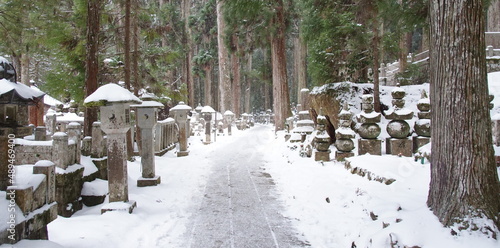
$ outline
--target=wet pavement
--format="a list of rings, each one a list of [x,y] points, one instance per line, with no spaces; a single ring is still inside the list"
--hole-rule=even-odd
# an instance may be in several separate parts
[[[280,214],[284,209],[277,197],[276,187],[270,174],[266,173],[262,158],[264,150],[258,148],[265,142],[275,138],[269,126],[257,126],[245,131],[246,133],[215,150],[211,156],[207,158],[206,163],[212,163],[212,173],[207,182],[206,187],[200,207],[192,216],[191,223],[189,227],[188,247],[195,248],[209,248],[220,247],[241,248],[250,247],[254,248],[291,247],[308,247],[307,242],[297,234],[290,221]]]

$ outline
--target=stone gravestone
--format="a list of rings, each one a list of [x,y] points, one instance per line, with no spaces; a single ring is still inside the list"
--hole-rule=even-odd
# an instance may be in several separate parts
[[[377,123],[380,122],[381,114],[374,111],[373,99],[373,95],[367,94],[362,96],[362,112],[357,115],[356,118],[361,125],[358,132],[361,137],[358,141],[358,155],[368,154],[375,155],[381,155],[381,140],[377,138],[381,134],[381,129]]]
[[[206,138],[204,144],[210,144],[211,142],[211,128],[212,114],[217,112],[210,106],[205,106],[201,111],[202,116],[206,123],[205,126],[205,130]]]
[[[320,109],[320,112],[317,118],[317,132],[314,138],[315,142],[315,149],[314,153],[315,161],[330,161],[330,152],[331,152],[329,148],[330,144],[330,138],[326,131],[326,125],[327,121],[325,116],[322,115],[322,109]]]
[[[143,103],[139,105],[131,105],[132,108],[136,108],[136,123],[139,129],[141,140],[141,162],[142,176],[137,181],[137,187],[155,186],[161,183],[161,177],[155,175],[155,166],[154,147],[153,128],[155,127],[157,120],[157,109],[165,106],[159,102],[151,101],[143,101]]]
[[[188,127],[188,115],[192,108],[181,101],[179,104],[170,109],[170,113],[174,116],[173,117],[179,128],[179,150],[177,153],[177,157],[187,156],[190,154],[189,153],[187,145],[187,140],[189,136]]]
[[[417,114],[418,118],[415,123],[414,128],[415,131],[418,136],[413,137],[413,152],[416,153],[419,148],[429,143],[431,134],[431,122],[430,101],[426,94],[425,89],[422,93],[421,99],[417,102],[417,107],[419,111]]]
[[[232,125],[233,119],[235,115],[232,111],[228,110],[224,112],[224,119],[228,129],[228,135],[231,136],[232,134]]]
[[[344,161],[345,158],[354,156],[354,153],[352,151],[354,148],[354,143],[352,139],[355,137],[355,133],[350,127],[352,122],[352,118],[353,114],[349,110],[347,103],[344,103],[343,110],[338,114],[339,120],[339,128],[335,131],[336,140],[335,145],[337,149],[335,156],[337,161]],[[319,123],[319,118],[318,121]]]
[[[413,111],[404,107],[405,103],[404,98],[406,94],[405,90],[398,85],[392,90],[391,94],[393,99],[392,101],[393,107],[386,112],[386,119],[393,120],[387,124],[386,130],[391,137],[387,138],[386,145],[386,150],[387,154],[411,157],[412,155],[412,140],[408,137],[410,133],[410,125],[405,121],[413,118]]]
[[[84,102],[86,106],[100,106],[100,116],[101,128],[107,134],[108,174],[109,204],[104,205],[101,209],[101,213],[108,211],[128,211],[130,214],[136,206],[136,202],[128,198],[127,149],[126,134],[130,127],[130,105],[134,103],[141,103],[142,101],[127,90],[116,84],[111,83],[98,88],[96,91],[86,98]]]

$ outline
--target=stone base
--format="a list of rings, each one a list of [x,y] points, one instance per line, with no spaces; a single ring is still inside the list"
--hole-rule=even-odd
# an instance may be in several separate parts
[[[381,144],[382,140],[376,139],[359,139],[358,142],[358,155],[370,154],[371,155],[382,155],[381,152]]]
[[[415,136],[417,137],[413,137],[413,153],[417,153],[419,148],[429,143],[430,141],[430,137]]]
[[[322,152],[324,151],[316,151],[318,150],[314,151],[314,155],[315,161],[330,161],[330,151]]]
[[[189,151],[178,151],[177,153],[177,157],[189,156],[187,155],[189,155]]]
[[[104,214],[105,212],[112,211],[128,211],[129,215],[130,214],[134,211],[132,210],[137,207],[136,201],[132,200],[127,201],[129,202],[112,202],[105,205],[101,208],[101,214]]]
[[[137,186],[140,187],[155,186],[161,183],[161,178],[160,176],[156,176],[152,178],[146,178],[140,177],[137,181]]]
[[[344,158],[353,157],[354,155],[354,153],[350,152],[346,152],[336,151],[335,154],[335,159],[338,161],[343,161],[346,159]]]
[[[89,207],[91,206],[95,206],[103,203],[104,202],[107,195],[98,196],[92,195],[87,196],[83,195],[82,196],[82,201],[84,205]]]
[[[412,140],[408,138],[404,139],[387,138],[386,143],[386,154],[399,155],[408,157],[412,157]]]

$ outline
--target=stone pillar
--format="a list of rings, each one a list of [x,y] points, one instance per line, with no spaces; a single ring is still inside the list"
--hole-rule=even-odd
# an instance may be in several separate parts
[[[413,137],[413,152],[416,153],[420,147],[424,146],[430,142],[431,130],[431,118],[430,105],[430,101],[426,94],[425,89],[422,93],[421,98],[417,104],[417,107],[419,111],[418,115],[418,119],[415,123],[414,128],[415,131],[418,136]]]
[[[380,122],[381,114],[374,111],[373,99],[373,95],[367,94],[362,96],[362,112],[356,116],[358,123],[362,124],[359,129],[358,132],[361,138],[358,141],[358,155],[368,154],[375,155],[381,155],[381,140],[377,138],[381,134],[381,129],[377,123]]]
[[[94,122],[92,125],[92,136],[91,153],[91,157],[94,158],[100,158],[104,157],[104,149],[106,149],[104,145],[103,135],[101,127],[101,122]]]
[[[301,89],[299,101],[299,103],[302,107],[302,110],[306,110],[308,111],[310,107],[309,102],[309,96],[310,92],[309,89],[305,88],[303,89]]]
[[[206,123],[205,124],[205,130],[206,138],[204,144],[210,144],[211,142],[211,127],[212,113],[215,113],[215,111],[212,107],[208,106],[205,106],[202,110],[201,112],[204,119]]]
[[[351,152],[354,148],[354,143],[352,139],[355,137],[354,131],[350,128],[352,120],[352,114],[349,109],[347,102],[345,102],[342,111],[338,114],[339,120],[339,127],[335,132],[336,140],[335,145],[337,149],[335,156],[336,161],[344,161],[345,158],[354,156],[354,153]],[[320,120],[318,115],[318,125]]]
[[[315,149],[314,153],[315,161],[330,161],[330,152],[331,152],[329,148],[330,144],[330,138],[326,132],[326,125],[327,121],[325,116],[323,116],[322,109],[320,109],[320,112],[317,119],[317,128],[316,126],[317,132],[315,138],[314,136],[315,142]]]
[[[37,141],[45,141],[46,139],[46,127],[44,126],[39,126],[35,128],[34,137],[36,142]]]
[[[84,156],[90,156],[91,152],[92,141],[92,137],[91,136],[87,136],[83,138],[82,143],[82,150],[81,154]]]
[[[232,127],[233,119],[235,115],[232,111],[228,110],[224,113],[225,126],[226,125],[228,129],[228,136],[231,136],[232,134]]]
[[[55,113],[48,113],[46,116],[46,126],[49,128],[47,128],[50,134],[53,134],[57,132],[57,127],[56,118],[57,118]]]
[[[155,176],[155,165],[153,133],[153,128],[155,127],[157,120],[157,108],[164,106],[161,103],[152,101],[145,101],[140,105],[134,105],[130,106],[136,108],[136,122],[140,132],[141,140],[140,140],[142,149],[141,150],[141,160],[142,176],[137,181],[137,187],[154,186],[159,185],[161,181],[160,176]]]
[[[164,137],[162,133],[163,128],[163,124],[157,124],[154,129],[155,131],[154,136],[155,148],[155,152],[160,152],[162,149],[162,145],[164,141]]]
[[[404,107],[405,103],[404,97],[406,94],[405,90],[401,88],[398,83],[397,87],[392,90],[391,94],[393,99],[392,101],[393,107],[386,112],[386,119],[393,120],[387,124],[386,130],[391,137],[387,138],[386,145],[386,150],[387,154],[411,157],[413,149],[412,148],[412,140],[408,137],[410,133],[410,125],[405,121],[413,118],[413,111],[410,110]]]
[[[73,122],[69,123],[67,127],[68,139],[73,141],[75,144],[75,161],[70,161],[70,162],[78,164],[80,164],[81,152],[81,126],[79,123]]]
[[[56,201],[56,184],[55,165],[53,162],[46,160],[39,160],[33,167],[33,174],[44,174],[46,177],[47,190],[46,193],[46,204]]]
[[[184,103],[185,102],[179,102],[179,104],[170,109],[170,113],[174,116],[173,117],[179,128],[179,151],[177,152],[177,156],[180,157],[189,155],[189,153],[187,145],[187,140],[190,135],[188,134],[189,130],[188,125],[188,115],[192,108]]]
[[[60,168],[65,169],[68,167],[68,136],[66,133],[60,132],[56,132],[53,136],[52,156],[52,160],[56,166]]]

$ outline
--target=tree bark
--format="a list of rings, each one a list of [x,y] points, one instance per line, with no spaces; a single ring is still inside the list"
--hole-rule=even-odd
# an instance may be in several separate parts
[[[139,0],[132,0],[133,2],[133,8],[134,10],[132,16],[133,39],[132,65],[133,77],[133,83],[132,83],[134,90],[134,95],[138,96],[138,92],[141,87],[141,84],[139,76],[139,71],[138,58],[140,54],[139,53],[139,31],[138,18]]]
[[[230,71],[228,67],[228,52],[227,48],[224,43],[225,29],[226,25],[225,24],[222,10],[224,2],[223,0],[218,0],[216,9],[217,13],[217,33],[218,48],[219,70],[219,112],[223,113],[231,108],[231,86]]]
[[[213,67],[210,62],[209,64],[204,66],[205,75],[204,82],[204,105],[212,105],[212,71]]]
[[[246,113],[250,113],[252,112],[251,105],[251,97],[252,85],[252,81],[251,77],[247,74],[246,79],[245,98],[245,111]],[[246,70],[249,74],[252,70],[252,64],[253,60],[251,52],[246,55],[247,57],[247,62],[246,67],[247,65],[247,70]]]
[[[273,23],[275,30],[271,35],[271,57],[272,65],[273,97],[273,106],[275,117],[275,125],[276,131],[280,130],[284,130],[286,118],[291,115],[289,95],[287,78],[286,65],[285,27],[284,5],[282,0],[278,0],[275,2],[276,6],[276,14],[273,19]]]
[[[100,26],[100,10],[101,6],[99,0],[89,0],[87,6],[88,13],[87,20],[87,30],[86,59],[85,89],[86,97],[94,92],[98,87],[98,71],[99,73],[98,60],[99,34]],[[92,123],[98,120],[98,111],[97,107],[88,107],[85,109],[84,124],[83,130],[84,132],[84,136],[91,136],[92,130]]]
[[[491,122],[489,110],[488,89],[485,58],[485,43],[484,36],[485,24],[483,1],[452,0],[446,1],[430,1],[431,36],[430,41],[431,53],[430,65],[431,71],[430,80],[432,112],[432,150],[430,190],[427,203],[434,213],[445,226],[459,225],[467,227],[468,217],[484,216],[494,221],[498,229],[500,220],[500,185],[497,173],[492,145]]]
[[[380,53],[379,49],[380,45],[379,24],[378,19],[378,8],[373,1],[372,12],[372,30],[373,36],[372,41],[373,63],[373,75],[374,93],[373,91],[374,99],[374,110],[377,112],[381,112],[380,95],[380,82],[379,78],[380,58]]]
[[[295,70],[297,71],[296,77],[297,83],[297,103],[301,102],[299,101],[302,89],[307,88],[307,47],[306,43],[304,39],[300,34],[300,28],[299,30],[299,34],[296,40],[296,54],[295,52],[296,58],[296,66]]]
[[[241,112],[241,86],[240,63],[240,59],[238,55],[238,51],[239,49],[238,44],[238,40],[236,36],[236,35],[231,36],[232,40],[233,50],[231,56],[232,79],[232,94],[233,92],[232,101],[233,111],[235,115],[236,116],[240,116]]]
[[[195,106],[195,95],[194,82],[193,77],[191,72],[192,68],[192,58],[194,53],[193,50],[193,46],[191,42],[191,31],[189,25],[189,20],[191,4],[191,0],[182,0],[182,4],[181,9],[182,17],[184,21],[184,26],[185,32],[183,38],[185,46],[185,54],[183,68],[182,72],[184,81],[186,84],[188,92],[188,98],[187,102],[191,107]]]
[[[125,11],[124,44],[124,76],[124,80],[126,89],[130,90],[131,88],[130,77],[131,71],[130,50],[131,49],[130,42],[130,32],[131,27],[130,23],[131,15],[131,0],[125,0]]]

